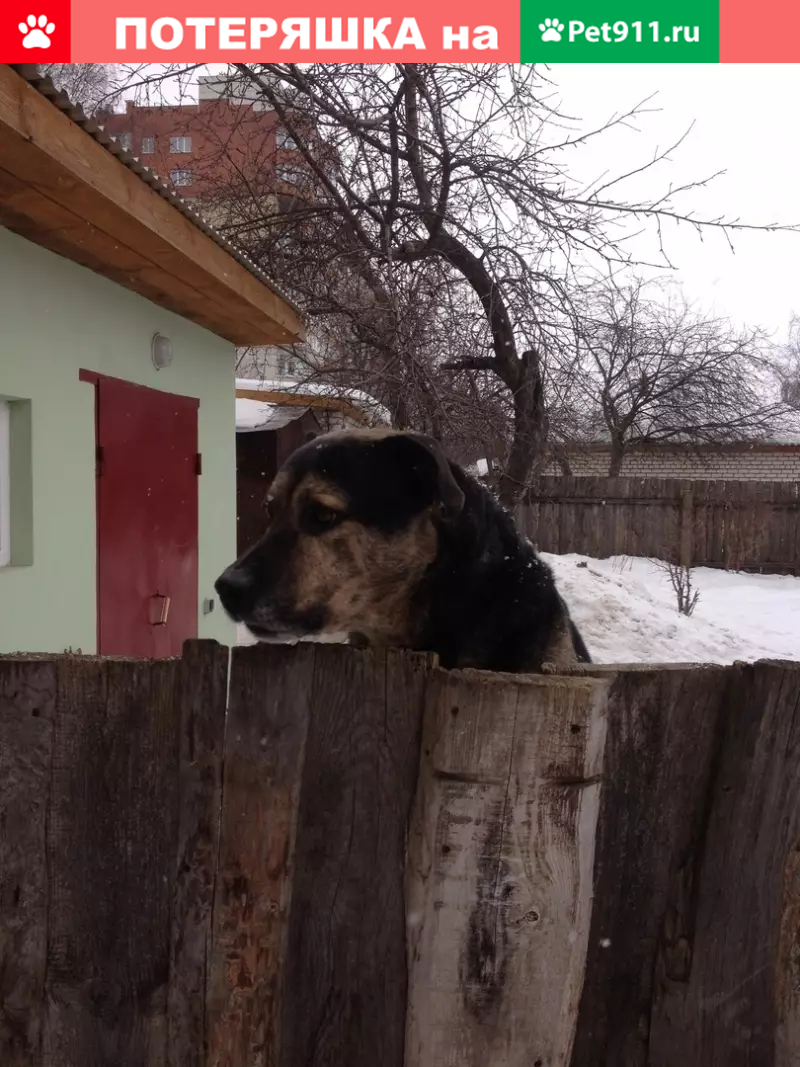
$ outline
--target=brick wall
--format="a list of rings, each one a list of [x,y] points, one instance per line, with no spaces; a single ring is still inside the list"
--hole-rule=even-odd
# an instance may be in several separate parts
[[[177,191],[188,200],[227,189],[243,177],[262,191],[265,179],[284,156],[291,159],[295,153],[281,151],[276,144],[277,116],[272,111],[254,110],[252,105],[219,99],[193,104],[142,106],[128,101],[125,113],[102,114],[97,117],[109,134],[118,138],[126,134],[130,141],[130,151],[168,182],[173,173],[182,172],[186,178]],[[188,138],[187,151],[176,153],[172,151],[172,137]]]
[[[744,480],[749,481],[800,481],[800,446],[780,446],[770,449],[763,445],[752,449],[700,453],[674,450],[632,451],[625,456],[620,474],[629,477],[641,477]],[[580,477],[596,477],[608,474],[609,452],[599,449],[593,449],[582,453],[570,453],[569,460],[571,474]],[[547,475],[559,475],[563,473],[560,465],[553,463],[541,472]]]

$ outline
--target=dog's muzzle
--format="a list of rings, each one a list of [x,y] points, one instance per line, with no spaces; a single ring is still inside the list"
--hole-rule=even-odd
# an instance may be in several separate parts
[[[253,577],[248,572],[234,564],[228,567],[217,580],[215,584],[215,589],[223,607],[232,620],[238,622],[245,621],[255,605],[256,593]]]
[[[249,569],[233,563],[216,581],[215,588],[223,608],[234,622],[245,624],[255,636],[261,639],[290,636],[299,637],[316,634],[324,629],[326,622],[326,611],[321,608],[312,608],[299,612],[294,611],[287,605],[281,605],[273,596],[265,595],[256,576]]]

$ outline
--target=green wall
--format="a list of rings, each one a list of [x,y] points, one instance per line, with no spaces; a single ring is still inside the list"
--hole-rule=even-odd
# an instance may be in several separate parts
[[[18,445],[12,477],[12,493],[19,509],[12,533],[12,567],[0,568],[0,653],[18,651],[59,652],[69,649],[96,652],[96,572],[94,387],[79,380],[79,369],[84,368],[172,393],[199,397],[199,446],[203,456],[203,473],[199,480],[199,635],[232,644],[236,632],[216,602],[212,613],[202,614],[203,598],[214,597],[213,581],[235,555],[236,536],[234,350],[230,343],[129,291],[0,227],[0,397],[30,401],[28,405],[11,405],[17,419],[13,441]],[[168,369],[157,371],[150,360],[150,343],[156,331],[173,341],[173,363]],[[26,534],[25,510],[33,520]],[[25,490],[32,485],[30,499],[25,502]]]

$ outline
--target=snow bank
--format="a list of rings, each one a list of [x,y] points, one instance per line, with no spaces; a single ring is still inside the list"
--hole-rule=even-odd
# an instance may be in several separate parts
[[[702,662],[725,663],[763,658],[800,659],[800,578],[788,576],[739,574],[701,567],[694,570],[694,583],[701,595],[692,617],[679,616],[667,574],[650,559],[620,557],[598,560],[573,554],[561,556],[542,554],[554,572],[559,588],[595,662]]]

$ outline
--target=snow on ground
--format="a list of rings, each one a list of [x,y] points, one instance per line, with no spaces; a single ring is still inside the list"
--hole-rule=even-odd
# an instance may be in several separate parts
[[[668,575],[650,559],[619,557],[599,560],[572,554],[560,556],[541,553],[554,572],[560,590],[595,662],[699,662],[730,663],[737,660],[752,661],[761,658],[800,659],[800,577],[735,573],[707,568],[694,568],[693,581],[701,596],[691,617],[679,616]]]
[[[706,568],[693,569],[695,587],[701,592],[698,603],[691,617],[679,616],[667,573],[649,559],[621,557],[599,560],[573,554],[560,556],[542,553],[555,574],[560,589],[596,663],[677,662],[727,663],[765,658],[800,659],[800,577],[732,573]],[[253,644],[255,639],[241,625],[238,629],[238,644]],[[340,642],[344,635],[331,635],[316,640]]]

